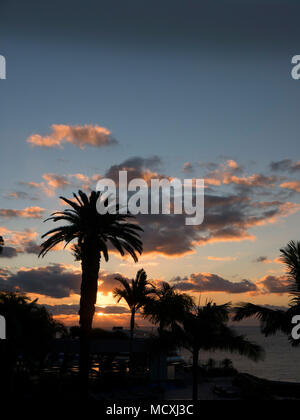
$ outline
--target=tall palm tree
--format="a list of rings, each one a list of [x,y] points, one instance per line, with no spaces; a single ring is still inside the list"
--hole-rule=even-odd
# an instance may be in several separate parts
[[[4,240],[2,236],[0,236],[0,255],[2,253],[4,245]]]
[[[217,305],[212,302],[208,302],[204,307],[195,306],[193,310],[187,313],[181,325],[174,325],[174,330],[182,342],[183,346],[192,352],[193,358],[193,400],[198,400],[198,363],[200,350],[212,351],[219,350],[232,352],[236,352],[249,358],[256,361],[263,357],[263,350],[257,345],[245,339],[244,336],[237,335],[234,330],[227,326],[231,306],[229,303],[222,305]]]
[[[113,295],[115,299],[116,297],[118,303],[123,299],[125,300],[131,312],[130,327],[130,353],[132,353],[133,338],[135,325],[135,316],[138,310],[144,306],[149,298],[155,291],[155,289],[151,283],[147,279],[147,273],[142,269],[136,273],[136,278],[131,280],[131,282],[124,278],[120,277],[116,277],[116,280],[120,282],[123,288],[118,288],[118,287],[113,290]]]
[[[290,304],[288,310],[272,309],[249,303],[240,303],[235,309],[234,321],[240,321],[246,318],[255,317],[260,321],[261,330],[264,335],[267,336],[273,335],[280,331],[291,337],[292,321],[293,316],[299,314],[300,308],[300,242],[290,241],[285,248],[280,249],[281,254],[280,259],[286,265],[287,271],[287,277],[289,281],[290,299]],[[294,345],[299,343],[291,340]]]
[[[160,288],[156,289],[155,297],[147,302],[143,309],[143,314],[145,318],[149,318],[151,322],[159,326],[157,331],[161,332],[166,328],[172,325],[173,323],[182,321],[186,312],[192,309],[194,305],[193,298],[187,294],[176,291],[174,287],[167,282],[163,282]]]
[[[126,222],[128,218],[134,216],[128,215],[114,214],[107,213],[103,215],[98,213],[96,205],[102,193],[92,191],[89,197],[80,190],[77,194],[73,194],[75,201],[60,197],[65,202],[72,208],[53,213],[50,218],[46,219],[55,222],[67,222],[67,225],[57,227],[44,234],[41,238],[46,238],[42,244],[39,256],[44,256],[58,244],[64,242],[65,246],[75,240],[75,256],[81,261],[82,273],[80,308],[79,312],[81,332],[80,363],[80,376],[83,392],[87,394],[89,371],[89,340],[95,308],[98,286],[98,278],[101,256],[108,262],[110,246],[114,247],[122,256],[129,253],[136,263],[138,259],[137,253],[142,254],[142,243],[139,236],[140,227],[135,224]]]

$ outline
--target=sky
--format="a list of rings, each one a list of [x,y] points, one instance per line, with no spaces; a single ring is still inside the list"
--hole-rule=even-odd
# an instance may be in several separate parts
[[[237,1],[209,2],[184,0],[144,1],[131,0],[95,1],[3,1],[0,6],[0,54],[6,57],[7,79],[0,81],[0,234],[4,237],[6,246],[0,260],[0,288],[7,290],[18,290],[40,299],[58,318],[69,324],[77,322],[80,280],[80,266],[68,250],[57,249],[42,259],[37,257],[42,234],[51,228],[51,222],[42,223],[53,211],[63,209],[59,196],[71,197],[73,191],[94,189],[100,176],[115,177],[118,170],[127,170],[144,179],[154,177],[205,178],[205,219],[200,227],[185,226],[183,216],[144,215],[138,218],[145,231],[143,235],[144,253],[137,264],[113,254],[108,263],[102,262],[95,325],[110,327],[117,324],[128,325],[126,304],[117,305],[111,294],[117,273],[131,279],[142,266],[153,281],[169,281],[182,291],[192,294],[197,299],[214,299],[217,303],[246,301],[276,306],[288,305],[287,282],[283,265],[279,261],[279,250],[291,240],[299,239],[300,192],[299,121],[300,82],[291,77],[291,58],[299,53],[299,2],[290,0]]]

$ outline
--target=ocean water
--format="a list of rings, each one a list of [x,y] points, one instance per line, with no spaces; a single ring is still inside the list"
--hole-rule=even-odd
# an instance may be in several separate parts
[[[240,372],[248,373],[265,379],[294,382],[300,382],[300,347],[292,347],[288,340],[287,336],[280,334],[266,338],[262,335],[258,326],[241,326],[233,328],[239,333],[246,336],[250,341],[255,342],[264,348],[266,355],[265,360],[256,363],[246,358],[239,355],[225,352],[208,352],[200,351],[199,362],[205,362],[210,358],[220,361],[226,358],[230,358],[233,362],[234,367]],[[182,350],[182,355],[188,363],[191,363],[191,353],[186,350]]]

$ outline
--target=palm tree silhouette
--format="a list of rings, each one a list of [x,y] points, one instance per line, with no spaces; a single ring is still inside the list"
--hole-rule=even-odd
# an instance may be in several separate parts
[[[235,309],[234,321],[240,321],[246,318],[255,317],[260,321],[261,329],[262,333],[266,336],[275,335],[279,330],[289,336],[294,345],[298,344],[298,342],[291,339],[292,319],[294,315],[298,315],[300,310],[300,242],[290,241],[285,248],[280,249],[281,254],[280,258],[287,268],[287,277],[289,281],[290,303],[288,310],[272,309],[249,303],[240,303]]]
[[[155,289],[153,285],[147,280],[147,273],[142,269],[136,273],[136,278],[131,280],[131,282],[124,278],[120,277],[116,277],[116,280],[120,282],[123,287],[118,289],[118,287],[113,290],[113,295],[115,299],[116,297],[118,303],[123,299],[125,300],[131,312],[130,327],[130,357],[132,363],[132,353],[133,339],[135,324],[135,316],[138,310],[144,306],[149,299],[150,295],[154,293]]]
[[[2,236],[0,236],[0,255],[2,253],[4,245],[4,240]]]
[[[80,338],[81,342],[80,349],[80,380],[83,392],[86,396],[88,389],[89,367],[89,340],[95,308],[98,286],[98,278],[100,266],[100,261],[102,254],[106,262],[109,258],[109,245],[113,247],[123,256],[127,253],[137,262],[137,253],[142,254],[142,243],[139,236],[140,227],[135,224],[126,222],[131,215],[126,215],[116,214],[107,213],[103,215],[98,213],[96,204],[102,193],[92,191],[89,197],[83,192],[79,190],[78,194],[73,194],[75,201],[60,197],[65,202],[72,208],[53,213],[50,218],[46,219],[55,222],[63,221],[69,224],[57,227],[44,234],[42,238],[47,238],[42,244],[39,256],[44,256],[59,243],[64,242],[66,247],[71,241],[76,241],[74,249],[76,258],[81,261],[82,273],[80,308],[79,312],[81,332]]]
[[[163,365],[161,365],[162,355],[167,353],[170,349],[178,347],[177,336],[172,332],[172,327],[176,322],[180,322],[185,318],[185,313],[192,309],[194,305],[193,298],[185,293],[181,293],[175,290],[175,287],[164,281],[159,289],[157,287],[154,298],[148,300],[143,309],[143,316],[148,319],[153,323],[158,326],[158,338],[154,340],[155,352],[157,353],[158,373],[158,382],[161,383]],[[170,326],[171,330],[167,330]]]
[[[163,282],[160,288],[156,289],[155,298],[147,301],[146,305],[143,308],[143,314],[145,318],[149,318],[151,322],[159,326],[157,331],[162,332],[166,328],[173,325],[173,323],[182,321],[186,312],[192,309],[194,305],[193,298],[185,293],[181,293],[175,290],[175,287],[166,282]]]
[[[192,352],[193,356],[193,400],[198,400],[198,363],[200,350],[212,351],[219,350],[232,352],[236,352],[253,360],[257,361],[263,357],[263,349],[259,346],[247,340],[241,335],[237,335],[234,330],[226,325],[229,319],[231,304],[217,305],[212,302],[208,302],[204,307],[195,306],[193,310],[187,313],[181,325],[174,325],[174,331],[180,338],[183,346]]]
[[[25,295],[13,292],[0,292],[0,314],[5,317],[7,327],[6,330],[7,334],[5,342],[5,346],[1,346],[0,351],[0,361],[1,381],[0,385],[1,397],[6,401],[14,401],[18,399],[14,392],[15,368],[19,357],[22,353],[22,362],[28,371],[36,370],[41,371],[46,354],[51,350],[51,345],[57,333],[63,333],[66,331],[64,326],[54,320],[51,314],[47,311],[45,307],[37,304],[37,299],[32,301]]]

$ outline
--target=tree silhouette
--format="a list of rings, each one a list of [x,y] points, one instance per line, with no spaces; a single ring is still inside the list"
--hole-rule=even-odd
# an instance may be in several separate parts
[[[218,305],[212,302],[208,302],[204,307],[195,306],[193,310],[187,313],[181,325],[175,324],[173,327],[174,331],[180,339],[183,346],[192,352],[193,358],[193,400],[198,400],[198,363],[200,350],[211,351],[220,350],[232,352],[236,352],[249,358],[256,361],[263,357],[263,351],[261,347],[247,340],[241,335],[237,335],[234,330],[227,326],[231,306],[230,304]]]
[[[0,314],[4,316],[6,321],[6,337],[5,344],[1,350],[5,353],[0,358],[1,384],[4,388],[1,396],[13,397],[14,371],[18,356],[22,353],[23,362],[28,370],[37,365],[41,367],[47,352],[49,352],[51,343],[56,336],[57,332],[64,333],[65,329],[63,325],[55,321],[45,308],[37,304],[37,299],[32,301],[25,295],[12,292],[0,292]]]
[[[157,354],[158,372],[158,382],[160,383],[162,374],[161,370],[163,367],[161,364],[162,354],[166,355],[168,351],[177,347],[179,343],[176,334],[173,333],[172,328],[176,322],[182,322],[186,313],[192,309],[194,305],[193,298],[186,294],[176,291],[174,287],[167,282],[163,282],[160,288],[157,288],[154,298],[148,300],[143,308],[143,316],[148,319],[153,323],[158,326],[158,337],[154,341],[154,349]]]
[[[130,357],[132,363],[132,353],[133,339],[135,324],[135,316],[138,310],[146,304],[149,299],[149,296],[155,292],[155,289],[152,285],[147,279],[147,273],[142,269],[136,273],[136,278],[131,280],[131,282],[124,278],[120,277],[116,277],[116,280],[120,282],[123,288],[118,288],[118,287],[113,290],[113,295],[117,300],[118,304],[123,298],[125,300],[131,312],[130,327]]]
[[[267,336],[273,335],[280,331],[289,336],[293,344],[296,345],[300,343],[291,339],[292,320],[293,316],[299,314],[300,306],[300,242],[290,241],[285,248],[280,249],[281,254],[280,259],[286,265],[287,271],[287,277],[289,281],[290,301],[290,306],[288,310],[272,309],[249,303],[240,303],[235,309],[234,321],[240,321],[246,318],[255,317],[260,321],[261,330],[264,335]]]
[[[53,213],[50,218],[46,219],[55,222],[67,222],[67,225],[57,227],[44,234],[41,238],[46,238],[41,246],[40,256],[44,256],[59,243],[64,242],[65,246],[75,240],[75,256],[81,261],[82,273],[80,308],[79,312],[81,332],[80,355],[80,375],[83,397],[87,397],[89,370],[89,340],[95,308],[98,286],[98,279],[101,255],[107,262],[109,258],[109,246],[113,247],[123,256],[128,252],[136,263],[138,259],[137,253],[142,254],[142,243],[139,236],[140,227],[132,223],[128,223],[127,219],[134,216],[118,214],[118,207],[116,214],[107,213],[103,215],[98,213],[96,205],[101,196],[100,192],[92,191],[89,197],[80,190],[77,194],[73,194],[75,201],[60,197],[65,202],[72,208]]]
[[[2,236],[0,236],[0,255],[2,253],[4,245],[4,240]]]
[[[144,317],[149,318],[151,322],[159,326],[157,331],[161,332],[166,328],[172,325],[173,323],[182,321],[186,312],[192,309],[194,305],[193,298],[186,294],[180,293],[172,286],[168,282],[163,282],[160,288],[156,289],[155,298],[148,300],[143,309],[143,313]]]

